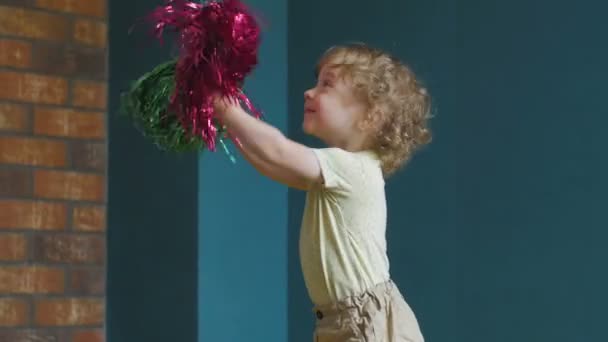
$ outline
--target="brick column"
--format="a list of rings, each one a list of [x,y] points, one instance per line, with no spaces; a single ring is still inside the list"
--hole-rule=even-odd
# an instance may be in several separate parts
[[[106,0],[0,0],[0,342],[103,342],[105,254],[106,146],[107,38]]]

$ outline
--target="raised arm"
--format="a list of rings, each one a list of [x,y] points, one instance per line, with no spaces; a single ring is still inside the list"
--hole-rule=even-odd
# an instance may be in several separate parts
[[[246,113],[240,105],[218,100],[215,105],[222,121],[227,127],[230,135],[237,138],[240,143],[236,145],[244,156],[259,172],[268,177],[287,186],[302,190],[307,190],[316,182],[320,180],[321,176],[320,166],[313,151],[308,147],[293,141],[284,136],[278,129]]]

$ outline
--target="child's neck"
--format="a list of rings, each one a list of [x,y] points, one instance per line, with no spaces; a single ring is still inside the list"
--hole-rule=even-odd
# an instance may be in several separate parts
[[[346,151],[353,152],[358,152],[368,150],[371,148],[367,138],[363,136],[351,136],[347,139],[344,139],[340,141],[336,141],[331,143],[330,142],[326,142],[329,146],[336,147],[340,148]]]

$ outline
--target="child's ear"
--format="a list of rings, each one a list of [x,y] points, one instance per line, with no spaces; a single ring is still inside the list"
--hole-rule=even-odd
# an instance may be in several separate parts
[[[382,125],[381,119],[382,117],[378,110],[373,110],[366,113],[364,117],[359,121],[358,126],[359,130],[363,132],[368,134],[372,134],[380,129]]]

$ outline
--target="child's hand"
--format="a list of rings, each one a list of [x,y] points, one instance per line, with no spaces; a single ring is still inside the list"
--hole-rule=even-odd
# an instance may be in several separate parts
[[[226,97],[224,97],[218,94],[216,94],[213,98],[213,104],[215,112],[219,115],[217,116],[222,116],[229,110],[233,108],[240,108],[240,106],[237,101],[234,100]]]

